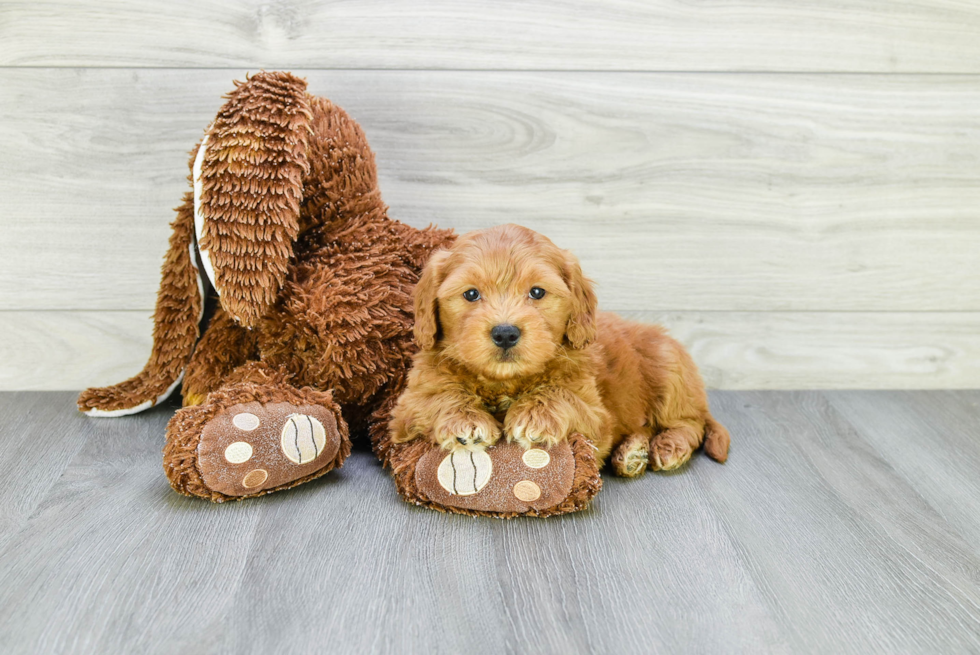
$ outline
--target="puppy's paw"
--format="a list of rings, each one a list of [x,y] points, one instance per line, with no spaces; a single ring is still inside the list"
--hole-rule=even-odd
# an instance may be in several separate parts
[[[419,416],[411,411],[405,409],[399,404],[393,411],[389,421],[388,428],[391,441],[396,444],[405,443],[424,436],[431,433],[431,427],[422,425]]]
[[[683,434],[679,434],[675,431],[669,430],[656,435],[651,439],[649,455],[649,468],[654,471],[668,471],[678,468],[690,460],[693,453],[693,449]]]
[[[628,437],[616,448],[611,461],[613,469],[617,475],[630,478],[642,475],[647,469],[649,462],[649,437],[642,434],[633,434]]]
[[[517,443],[526,449],[542,447],[550,448],[564,440],[570,431],[569,422],[546,405],[513,406],[505,418],[505,430],[509,440]]]
[[[496,443],[501,435],[499,426],[494,418],[487,413],[471,412],[454,413],[440,417],[433,429],[433,437],[436,443],[445,450],[468,449],[483,449]]]

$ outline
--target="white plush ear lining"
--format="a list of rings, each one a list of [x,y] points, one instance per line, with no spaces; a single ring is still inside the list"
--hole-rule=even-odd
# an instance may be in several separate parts
[[[220,290],[215,283],[215,272],[208,251],[201,246],[204,231],[205,219],[201,210],[202,204],[201,198],[203,190],[202,170],[208,141],[207,133],[201,143],[194,162],[193,171],[194,214],[195,236],[198,249],[200,253],[204,271],[210,280],[211,284],[220,297]],[[195,260],[192,256],[192,261],[196,264]]]

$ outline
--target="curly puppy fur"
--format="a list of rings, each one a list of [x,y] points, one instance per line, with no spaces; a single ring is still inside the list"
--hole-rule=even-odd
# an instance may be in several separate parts
[[[528,448],[551,445],[579,431],[594,443],[600,465],[611,456],[615,473],[632,478],[648,469],[667,470],[682,466],[703,443],[706,454],[721,463],[728,457],[729,433],[711,417],[702,380],[689,354],[660,327],[629,322],[613,314],[596,312],[596,297],[590,281],[584,277],[577,259],[540,234],[514,224],[460,236],[453,247],[433,254],[415,291],[415,337],[421,351],[416,355],[406,391],[400,397],[390,420],[391,441],[401,444],[421,437],[432,440],[447,450],[487,448],[503,436]],[[502,326],[510,337],[509,343],[499,335]]]

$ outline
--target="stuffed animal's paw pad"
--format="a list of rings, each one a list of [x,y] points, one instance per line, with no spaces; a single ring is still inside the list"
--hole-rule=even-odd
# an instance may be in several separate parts
[[[237,441],[229,445],[225,450],[224,456],[229,463],[236,464],[243,463],[251,459],[254,451],[250,443],[242,441]]]
[[[542,493],[540,488],[535,482],[528,480],[524,480],[517,483],[513,489],[514,496],[520,500],[526,502],[532,502],[538,500],[541,496]]]
[[[326,433],[323,424],[316,418],[306,414],[294,413],[288,417],[286,423],[283,427],[280,441],[282,450],[288,459],[294,463],[300,465],[311,462],[316,459],[323,450],[326,442]]]
[[[534,469],[540,469],[546,467],[550,462],[551,458],[548,452],[542,449],[531,449],[524,452],[522,456],[522,460],[525,465]]]
[[[515,443],[502,442],[484,450],[457,450],[449,454],[435,446],[418,462],[415,474],[417,487],[425,497],[442,505],[486,512],[514,514],[545,510],[563,501],[572,490],[575,467],[574,457],[568,442],[563,442],[549,449],[541,448],[526,449]]]
[[[486,452],[481,450],[471,451],[457,450],[446,456],[440,464],[437,470],[437,480],[442,487],[451,494],[461,496],[467,496],[475,494],[482,490],[489,481],[492,474],[493,466],[491,458]]]
[[[234,415],[232,422],[235,427],[243,431],[250,432],[258,428],[261,422],[259,418],[254,414],[247,412],[242,412]]]
[[[251,402],[233,406],[213,417],[204,427],[198,447],[198,467],[209,488],[231,496],[249,495],[293,482],[332,463],[338,452],[341,440],[335,416],[325,408],[314,406],[297,407],[288,403],[268,403]]]

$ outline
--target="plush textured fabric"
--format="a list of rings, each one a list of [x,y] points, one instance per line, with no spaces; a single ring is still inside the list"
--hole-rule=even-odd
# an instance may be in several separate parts
[[[232,383],[226,387],[210,394],[205,405],[180,409],[168,425],[163,460],[164,471],[173,488],[184,495],[202,497],[216,502],[257,496],[292,487],[316,478],[341,465],[350,453],[351,445],[346,425],[340,417],[340,407],[333,401],[330,393],[308,388],[296,389],[280,378],[271,385],[267,380],[277,377],[257,368],[250,368],[254,381]],[[204,478],[219,474],[215,466],[205,467],[206,476],[202,471],[200,445],[206,429],[212,421],[227,416],[232,408],[251,403],[271,405],[289,403],[301,411],[309,405],[334,414],[340,439],[335,456],[321,463],[321,467],[311,472],[303,470],[303,474],[290,481],[270,487],[260,487],[253,491],[231,495],[217,490],[208,485]],[[229,474],[237,467],[228,466]]]
[[[585,508],[602,487],[594,446],[581,435],[574,434],[564,443],[554,447],[556,458],[549,466],[539,470],[529,469],[520,463],[521,447],[515,444],[502,443],[485,451],[492,456],[495,469],[490,482],[481,492],[474,495],[453,498],[441,491],[432,461],[441,461],[448,453],[424,438],[397,445],[386,440],[385,462],[391,469],[399,493],[409,502],[443,512],[500,518],[513,518],[521,515],[543,517],[579,511]],[[543,493],[539,501],[521,502],[512,491],[516,483],[525,480],[537,481]],[[570,450],[563,459],[558,457],[558,450],[566,447]]]
[[[221,295],[222,306],[241,326],[252,327],[275,302],[289,269],[293,246],[300,230],[299,220],[305,179],[310,171],[308,156],[312,115],[305,82],[290,75],[265,74],[256,76],[232,91],[208,132],[208,142],[202,168],[202,193],[200,205],[204,226],[200,247],[209,252],[216,276],[215,285]]]
[[[414,444],[392,446],[388,439],[388,417],[404,387],[416,348],[413,339],[413,290],[431,253],[454,242],[452,231],[414,228],[389,219],[377,183],[374,156],[360,127],[329,100],[309,95],[304,81],[287,73],[261,73],[238,85],[209,127],[199,169],[197,207],[202,223],[200,243],[195,244],[194,194],[188,194],[178,212],[159,290],[152,357],[141,375],[114,387],[88,390],[78,400],[82,411],[138,411],[152,405],[183,375],[184,404],[168,425],[163,467],[175,491],[216,501],[246,498],[302,484],[342,464],[350,451],[349,434],[370,433],[378,456],[391,467],[398,490],[406,500],[444,511],[500,516],[557,514],[582,509],[601,487],[593,447],[581,438],[570,441],[572,455],[547,471],[530,471],[526,477],[541,484],[541,500],[515,503],[514,484],[523,481],[520,463],[501,460],[498,472],[514,470],[490,486],[486,503],[468,507],[445,506],[416,488],[415,467],[427,451]],[[340,442],[335,456],[294,466],[283,456],[278,439],[284,422],[292,412],[316,416]],[[218,303],[198,341],[202,302],[194,247],[206,252],[213,269]],[[247,406],[263,426],[253,434],[236,436],[231,421]],[[243,464],[224,457],[225,448],[240,441],[252,457]],[[192,187],[194,165],[200,146],[191,153]]]
[[[198,275],[192,256],[194,234],[192,194],[188,193],[177,211],[177,217],[172,224],[172,232],[162,271],[162,276],[154,313],[153,348],[148,362],[139,374],[115,386],[88,389],[79,396],[78,407],[83,412],[109,413],[124,412],[143,405],[145,409],[168,395],[167,391],[179,380],[198,340],[203,299],[200,292]]]
[[[286,73],[260,73],[237,85],[206,132],[207,141],[200,172],[199,212],[204,218],[200,248],[207,251],[214,268],[219,303],[198,341],[202,302],[194,253],[194,196],[188,193],[180,207],[163,272],[156,310],[153,353],[142,374],[117,386],[85,391],[78,400],[81,411],[139,410],[151,406],[182,373],[184,405],[168,426],[164,466],[175,490],[220,501],[230,497],[207,488],[198,469],[198,444],[206,424],[232,405],[246,402],[316,404],[335,412],[344,441],[330,467],[287,484],[235,497],[244,497],[298,484],[340,464],[350,449],[348,432],[384,433],[389,409],[402,389],[415,347],[412,338],[412,290],[431,251],[454,241],[451,230],[417,229],[390,219],[378,188],[374,157],[359,125],[331,101],[307,94],[305,81]],[[189,165],[192,170],[198,148],[194,148]]]
[[[230,496],[250,495],[274,488],[281,488],[299,479],[340,465],[337,456],[344,439],[337,428],[339,412],[322,404],[262,403],[252,401],[231,406],[208,421],[201,434],[197,449],[197,469],[203,481],[211,490]]]

